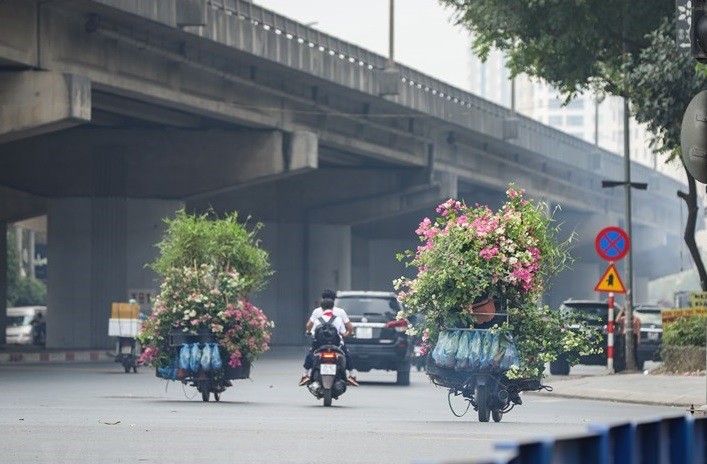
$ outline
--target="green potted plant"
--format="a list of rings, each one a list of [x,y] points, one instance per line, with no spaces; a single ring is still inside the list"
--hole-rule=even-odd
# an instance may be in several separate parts
[[[219,219],[212,211],[199,215],[187,214],[182,208],[173,219],[166,219],[167,230],[159,245],[160,255],[150,266],[163,280],[152,313],[143,324],[140,340],[144,348],[140,361],[162,369],[173,362],[176,354],[173,340],[175,336],[194,336],[207,333],[220,347],[224,364],[232,368],[247,366],[268,348],[273,324],[262,311],[247,300],[250,294],[264,287],[267,277],[272,274],[267,252],[259,247],[256,235],[262,224],[258,223],[250,230],[240,223],[236,212]]]
[[[451,199],[437,206],[438,217],[433,220],[425,217],[416,231],[421,243],[416,250],[408,250],[397,257],[418,270],[415,278],[401,277],[394,282],[404,309],[398,317],[421,321],[409,330],[421,336],[424,350],[429,351],[437,341],[441,331],[447,328],[470,328],[484,322],[488,323],[489,300],[498,302],[490,308],[503,307],[508,316],[506,322],[493,324],[490,329],[512,333],[522,362],[507,373],[508,377],[529,378],[542,376],[545,363],[555,359],[559,354],[574,350],[583,354],[596,349],[589,341],[585,331],[565,331],[568,322],[564,316],[538,303],[551,277],[570,264],[569,246],[573,235],[566,241],[559,241],[557,237],[559,230],[545,204],[526,199],[524,190],[515,188],[512,184],[508,188],[506,201],[497,212],[484,205],[469,206],[463,202]]]

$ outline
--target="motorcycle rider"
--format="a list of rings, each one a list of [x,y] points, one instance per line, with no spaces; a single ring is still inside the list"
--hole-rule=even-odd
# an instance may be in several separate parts
[[[334,311],[334,300],[330,298],[322,298],[319,309],[321,311],[314,310],[312,315],[318,314],[310,326],[308,321],[306,334],[308,335],[316,333],[316,329],[321,323],[319,319],[321,317],[325,322],[334,319],[332,323],[340,335],[340,349],[344,352],[346,359],[346,368],[348,372],[347,383],[354,386],[360,386],[353,373],[353,368],[350,356],[342,338],[351,332],[347,329],[343,319],[337,316]],[[311,346],[307,354],[303,365],[304,369],[303,375],[299,382],[299,386],[307,385],[311,379],[310,375],[313,362],[313,352],[317,347],[313,336]]]
[[[353,335],[353,325],[350,321],[348,315],[344,309],[335,306],[331,309],[337,317],[342,320],[347,330],[347,336]],[[305,332],[308,333],[312,331],[314,321],[318,319],[322,314],[323,311],[320,305],[319,307],[314,308],[307,323],[306,322]],[[326,289],[322,291],[321,298],[335,300],[337,294],[332,290]]]
[[[345,310],[342,308],[334,306],[332,310],[335,315],[344,322],[347,332],[344,336],[347,337],[353,335],[354,332],[354,328]],[[342,345],[341,349],[345,352],[346,358],[346,367],[349,372],[352,380],[348,383],[352,385],[359,386],[355,379],[353,362],[348,349],[345,345]],[[308,334],[312,332],[314,321],[318,319],[324,312],[320,305],[319,307],[314,308],[306,324],[305,331]],[[335,300],[336,298],[336,292],[330,289],[324,289],[321,294],[321,298]]]
[[[30,323],[32,330],[32,340],[35,345],[45,345],[46,324],[43,316],[40,311],[36,311]]]

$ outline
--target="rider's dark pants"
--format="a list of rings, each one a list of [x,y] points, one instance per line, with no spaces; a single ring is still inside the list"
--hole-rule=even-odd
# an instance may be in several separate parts
[[[346,360],[346,370],[353,370],[353,362],[346,344],[340,345],[340,349],[344,352]],[[313,345],[309,350],[307,354],[303,365],[304,369],[309,370],[312,368],[313,360],[313,352],[315,349]]]

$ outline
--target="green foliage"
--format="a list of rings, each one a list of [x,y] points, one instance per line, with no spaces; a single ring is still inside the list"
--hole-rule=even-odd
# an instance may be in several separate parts
[[[706,343],[707,316],[702,314],[687,316],[680,317],[664,326],[662,341],[663,345],[682,346],[693,346],[704,347]]]
[[[268,348],[273,324],[262,311],[247,300],[246,295],[263,287],[268,276],[272,274],[266,251],[259,248],[255,235],[262,226],[259,222],[250,232],[240,223],[236,212],[219,219],[212,211],[201,215],[189,215],[182,208],[173,219],[166,219],[167,229],[164,237],[158,246],[162,254],[150,265],[164,279],[152,313],[143,324],[140,340],[144,348],[141,358],[142,363],[165,367],[176,354],[169,342],[170,332],[193,334],[204,332],[212,333],[227,357],[228,366],[237,367],[244,361],[252,361]]]
[[[657,151],[669,154],[671,160],[679,154],[681,125],[684,112],[693,97],[707,87],[707,76],[698,70],[698,66],[704,69],[704,65],[696,65],[695,61],[685,52],[677,50],[675,43],[675,27],[670,21],[664,20],[656,31],[649,34],[650,46],[645,48],[637,55],[631,57],[631,71],[627,76],[632,107],[636,121],[646,124],[655,136],[654,143]]]
[[[657,0],[634,1],[596,0],[440,0],[441,4],[448,6],[455,12],[457,22],[470,30],[475,36],[473,48],[483,59],[493,47],[508,55],[508,65],[513,75],[523,73],[545,80],[568,96],[590,88],[616,95],[624,94],[621,82],[624,48],[631,54],[637,54],[649,45],[646,35],[657,29],[663,18],[672,17],[675,9],[674,3]]]
[[[196,267],[186,267],[176,268],[170,271],[161,286],[159,295],[156,300],[154,311],[143,324],[140,339],[144,349],[141,359],[143,363],[151,363],[159,367],[166,367],[175,354],[169,343],[169,334],[175,331],[184,333],[195,334],[205,331],[212,333],[228,356],[228,364],[234,367],[240,365],[244,360],[252,361],[269,348],[270,334],[274,325],[261,310],[242,297],[244,278],[239,273],[216,268],[210,265],[203,264]]]
[[[416,232],[422,244],[415,251],[409,250],[397,256],[402,260],[407,259],[406,265],[416,267],[419,271],[414,279],[403,277],[393,282],[405,307],[397,317],[420,321],[408,329],[410,333],[421,334],[425,350],[432,349],[442,329],[475,327],[478,317],[472,304],[491,298],[500,302],[497,307],[508,302],[509,321],[496,328],[513,334],[522,361],[520,366],[507,375],[518,377],[539,377],[546,363],[567,352],[589,354],[595,348],[590,341],[596,338],[584,323],[574,332],[564,328],[578,323],[569,316],[550,311],[548,307],[536,304],[551,277],[566,267],[571,260],[567,249],[573,237],[563,243],[557,240],[558,229],[544,204],[525,199],[523,190],[517,190],[512,184],[507,191],[508,201],[495,213],[485,206],[470,207],[459,201],[448,200],[437,207],[438,217],[433,221],[425,217]]]
[[[46,305],[46,299],[47,289],[45,283],[35,278],[20,278],[16,291],[15,299],[12,302],[12,306]]]
[[[509,315],[508,321],[501,326],[500,330],[510,332],[516,341],[516,345],[523,363],[506,375],[510,378],[522,378],[539,377],[543,374],[545,364],[555,360],[562,354],[571,366],[577,363],[580,355],[586,355],[600,352],[601,348],[595,341],[601,339],[601,335],[598,329],[591,327],[584,321],[577,319],[574,315],[551,310],[548,306],[536,306],[530,302],[521,307],[513,307],[508,310]],[[571,325],[572,331],[568,329]]]
[[[19,284],[20,279],[19,272],[19,257],[16,248],[16,240],[14,228],[11,228],[7,233],[7,303],[7,307],[12,307],[18,296]]]
[[[46,284],[42,281],[31,277],[23,278],[19,276],[20,260],[16,247],[16,239],[14,230],[9,230],[7,234],[7,294],[6,303],[7,307],[38,305],[46,305],[46,295],[47,291]]]
[[[234,212],[219,220],[213,212],[196,215],[187,214],[183,209],[178,211],[174,219],[165,219],[167,231],[162,241],[158,244],[161,254],[151,266],[161,277],[166,277],[172,270],[187,267],[196,267],[204,264],[213,266],[217,269],[232,269],[238,272],[243,280],[242,295],[247,295],[264,287],[266,280],[272,273],[268,260],[268,252],[258,247],[259,243],[255,236],[262,226],[259,222],[249,232],[244,224],[238,223],[238,213]]]

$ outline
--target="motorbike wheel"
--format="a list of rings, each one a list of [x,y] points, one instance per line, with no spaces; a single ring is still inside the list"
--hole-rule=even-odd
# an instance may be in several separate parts
[[[475,398],[478,410],[478,418],[480,422],[489,422],[490,414],[488,388],[486,385],[477,385],[476,390]]]
[[[328,407],[331,406],[332,402],[332,393],[331,389],[324,389],[323,396],[323,402],[324,406]]]
[[[503,411],[500,409],[492,409],[491,412],[491,416],[492,414],[493,421],[497,423],[501,421],[503,416]]]
[[[125,373],[129,373],[132,367],[132,361],[129,355],[124,355],[122,358],[122,362],[125,372]]]
[[[197,386],[197,390],[201,393],[203,402],[207,402],[209,401],[211,385],[208,379],[202,379],[198,381]]]

